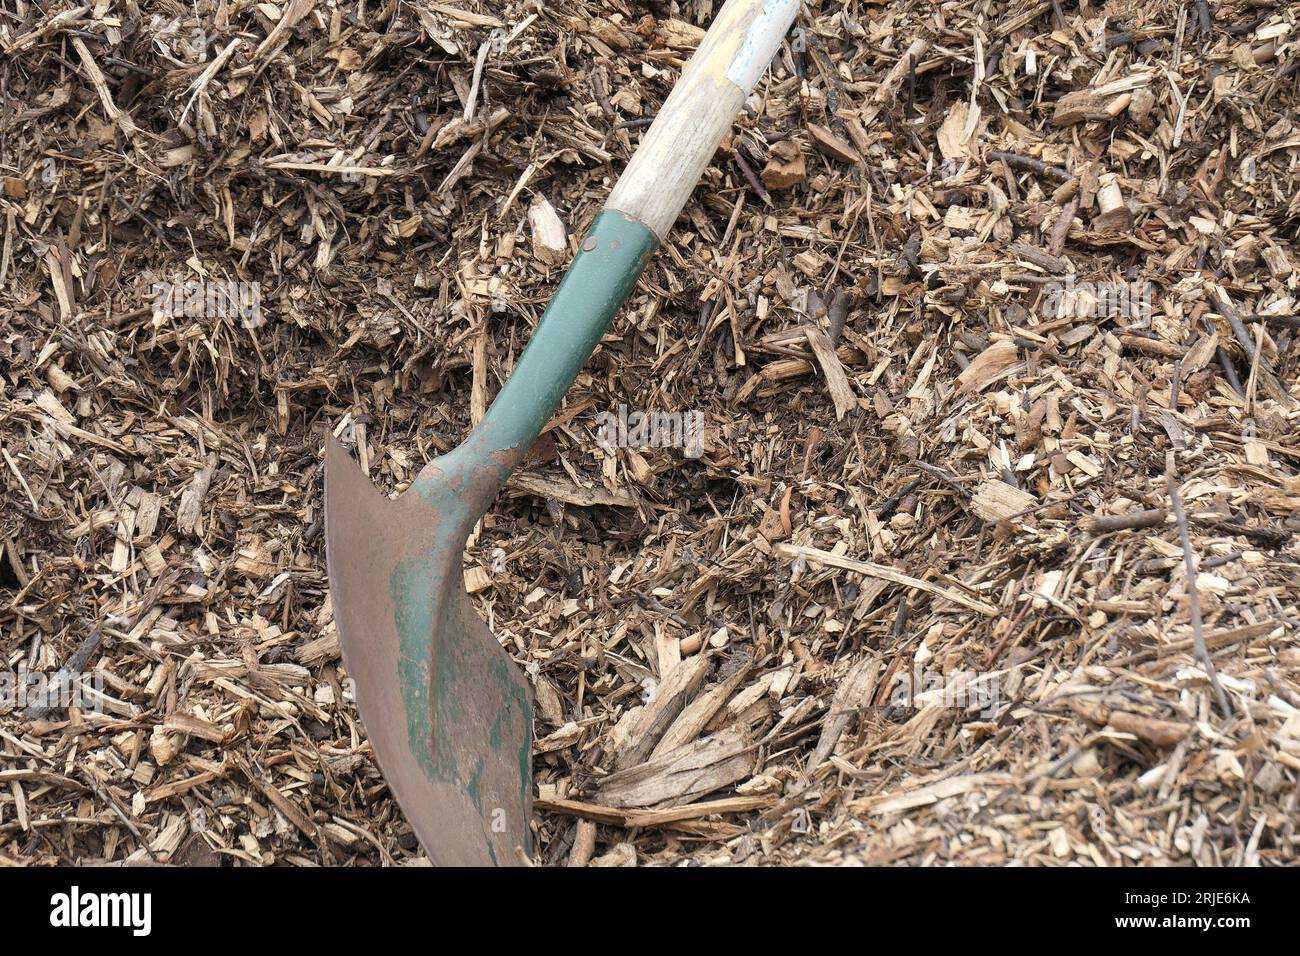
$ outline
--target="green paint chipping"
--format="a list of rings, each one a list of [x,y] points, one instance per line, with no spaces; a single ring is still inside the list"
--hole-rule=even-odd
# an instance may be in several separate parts
[[[429,744],[431,737],[429,694],[430,642],[433,626],[433,579],[424,561],[400,562],[394,570],[391,579],[396,626],[400,643],[398,674],[406,718],[409,748],[427,778],[432,781],[442,778],[434,766]]]

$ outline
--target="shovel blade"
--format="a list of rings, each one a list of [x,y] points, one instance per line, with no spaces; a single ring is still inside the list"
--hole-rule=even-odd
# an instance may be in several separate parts
[[[360,714],[383,775],[434,865],[511,865],[521,863],[517,850],[530,854],[532,695],[527,680],[477,614],[463,584],[462,557],[467,536],[478,516],[459,485],[428,467],[418,481],[395,499],[386,498],[370,483],[339,443],[331,439],[326,455],[325,504],[327,562],[336,626]]]

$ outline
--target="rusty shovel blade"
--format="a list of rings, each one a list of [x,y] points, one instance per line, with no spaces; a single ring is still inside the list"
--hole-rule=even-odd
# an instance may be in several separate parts
[[[325,506],[327,562],[336,624],[360,714],[382,773],[434,865],[508,865],[521,863],[519,851],[530,854],[532,697],[528,681],[477,614],[463,585],[462,557],[468,534],[497,491],[497,477],[454,453],[430,463],[406,491],[390,500],[375,488],[338,442],[331,439],[326,453]]]
[[[385,777],[431,859],[438,864],[519,863],[516,847],[528,852],[531,799],[531,687],[478,616],[464,588],[462,563],[467,538],[525,455],[634,284],[658,240],[645,226],[619,212],[601,212],[513,372],[484,416],[461,444],[428,464],[405,491],[392,500],[380,495],[336,441],[327,449],[325,482],[327,562],[335,617],[347,669],[355,684],[358,707]]]

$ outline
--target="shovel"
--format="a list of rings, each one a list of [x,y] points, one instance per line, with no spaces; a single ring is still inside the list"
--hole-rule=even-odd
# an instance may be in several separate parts
[[[336,625],[361,717],[381,770],[424,849],[434,865],[499,865],[524,863],[531,852],[532,691],[526,678],[475,611],[463,581],[463,553],[469,535],[521,461],[593,350],[682,208],[732,122],[770,61],[799,9],[798,0],[728,0],[715,19],[594,223],[507,383],[463,444],[427,464],[406,490],[393,499],[380,494],[332,437],[326,451],[325,491],[327,564]]]

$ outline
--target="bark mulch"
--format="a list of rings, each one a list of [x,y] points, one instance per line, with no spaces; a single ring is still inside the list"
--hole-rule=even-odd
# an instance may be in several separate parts
[[[663,248],[465,557],[480,612],[536,684],[536,861],[550,865],[816,862],[1129,865],[1295,863],[1300,770],[1300,389],[1296,385],[1300,258],[1300,6],[1283,3],[858,2],[805,3],[797,25]],[[526,2],[5,0],[0,28],[0,674],[89,671],[103,691],[90,707],[0,706],[0,863],[411,864],[424,858],[376,767],[338,653],[324,566],[321,490],[323,437],[342,437],[378,485],[399,491],[429,458],[456,445],[505,380],[580,239],[717,7],[717,2]],[[599,426],[620,410],[702,415],[704,448],[602,446]]]

